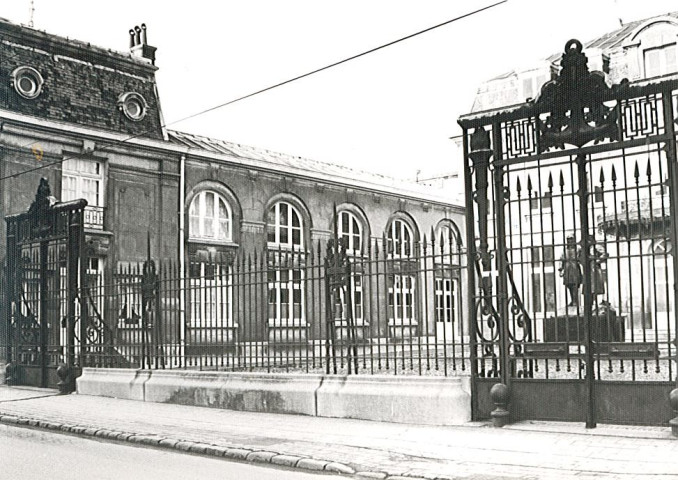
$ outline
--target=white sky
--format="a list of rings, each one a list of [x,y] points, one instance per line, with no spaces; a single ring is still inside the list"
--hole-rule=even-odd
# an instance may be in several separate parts
[[[428,175],[455,170],[460,161],[449,137],[460,133],[455,119],[469,111],[480,82],[562,50],[566,41],[576,37],[584,42],[619,27],[619,23],[678,10],[676,0],[511,0],[504,4],[346,64],[202,116],[168,127],[394,176],[414,178],[418,169]],[[34,28],[122,51],[128,49],[128,30],[135,25],[147,23],[149,43],[157,48],[157,76],[163,111],[167,123],[434,25],[498,1],[388,0],[236,0],[149,1],[35,0]],[[0,16],[15,22],[28,24],[30,0],[4,0],[0,5]]]

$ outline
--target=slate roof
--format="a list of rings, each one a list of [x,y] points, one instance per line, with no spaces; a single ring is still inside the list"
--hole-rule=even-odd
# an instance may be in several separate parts
[[[249,162],[252,167],[257,167],[275,171],[283,171],[302,176],[316,178],[320,181],[340,183],[349,186],[361,187],[395,193],[407,194],[416,198],[441,202],[456,206],[459,202],[454,200],[445,192],[428,186],[375,173],[354,169],[340,165],[272,151],[265,149],[235,143],[180,131],[168,130],[169,142],[213,154],[230,156],[239,161]]]

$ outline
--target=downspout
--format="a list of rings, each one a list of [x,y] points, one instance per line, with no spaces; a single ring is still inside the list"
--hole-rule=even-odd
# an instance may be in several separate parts
[[[179,181],[178,236],[179,258],[179,345],[178,366],[181,367],[185,357],[186,321],[185,294],[185,193],[185,166],[186,154],[180,155],[180,177]]]

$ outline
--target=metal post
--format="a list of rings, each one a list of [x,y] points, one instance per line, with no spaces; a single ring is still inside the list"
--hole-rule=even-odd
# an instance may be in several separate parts
[[[11,364],[13,360],[13,345],[16,335],[13,329],[12,322],[15,297],[15,280],[18,272],[17,259],[18,255],[16,241],[16,237],[17,223],[16,219],[7,219],[7,253],[6,257],[7,261],[6,281],[5,314],[7,342],[7,346],[6,359],[8,364]]]
[[[672,258],[674,275],[678,272],[678,224],[675,220],[678,214],[678,172],[676,166],[678,160],[678,156],[676,142],[676,132],[673,115],[673,98],[671,90],[662,93],[664,122],[668,139],[664,148],[667,158],[668,180],[670,182],[669,191],[669,207],[671,219],[669,230],[669,236],[673,250]],[[678,350],[678,315],[674,313],[674,348]],[[673,283],[674,307],[678,305],[678,283],[674,279]],[[675,382],[678,389],[678,372]],[[674,396],[678,399],[678,391]]]
[[[576,158],[578,170],[578,179],[581,232],[581,244],[583,259],[583,273],[584,315],[586,354],[586,375],[587,399],[586,428],[596,428],[596,412],[594,374],[594,355],[592,315],[593,296],[592,291],[590,253],[588,207],[588,197],[587,162],[585,154],[579,153]]]
[[[48,377],[47,373],[48,357],[48,323],[47,319],[48,309],[48,287],[47,270],[48,240],[41,240],[39,246],[39,272],[40,278],[39,289],[39,342],[41,378],[40,382],[40,386],[44,388],[48,387]]]
[[[502,156],[500,124],[495,123],[492,128],[493,136],[493,154],[495,162],[494,175],[494,213],[496,228],[495,232],[497,255],[496,261],[498,273],[497,284],[497,310],[499,314],[499,326],[500,376],[503,384],[510,388],[511,375],[510,370],[510,341],[508,329],[509,320],[508,305],[508,283],[506,278],[507,274],[507,252],[505,239],[506,233],[504,218],[504,207],[505,201],[503,181],[503,167],[495,164]]]
[[[465,192],[466,242],[467,246],[467,295],[469,300],[467,304],[467,311],[469,326],[469,341],[471,368],[471,407],[472,417],[474,420],[478,418],[478,398],[476,381],[478,377],[477,354],[477,323],[475,307],[476,301],[476,275],[473,266],[476,260],[475,222],[472,193],[471,165],[469,165],[469,159],[468,130],[464,128],[463,133],[464,174]]]

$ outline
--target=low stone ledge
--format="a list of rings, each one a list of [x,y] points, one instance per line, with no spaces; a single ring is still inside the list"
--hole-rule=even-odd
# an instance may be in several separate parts
[[[143,385],[143,401],[154,402],[258,412],[315,415],[315,393],[323,379],[320,375],[288,374],[259,374],[219,372],[171,371],[144,371],[146,380]],[[109,385],[119,380],[114,378],[107,381]]]
[[[471,398],[461,378],[454,377],[426,378],[419,377],[359,376],[344,377],[326,377],[317,393],[317,415],[323,417],[349,418],[400,423],[439,425],[458,425],[471,421]]]
[[[88,368],[84,368],[81,376],[76,379],[76,390],[77,394],[100,396],[143,401],[145,396],[144,393],[144,385],[150,376],[150,372],[146,371],[130,369]]]
[[[306,374],[275,374],[228,372],[209,372],[178,370],[150,370],[96,369],[85,368],[82,375],[77,381],[78,394],[97,395],[145,401],[268,413],[301,414],[312,416],[361,419],[401,423],[440,425],[459,425],[471,420],[471,407],[469,379],[464,377],[430,377],[377,375],[329,376]]]

